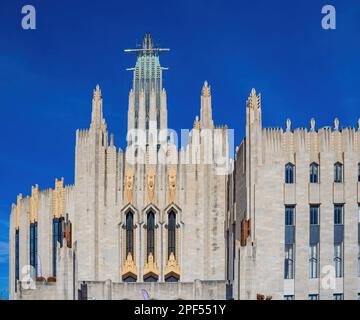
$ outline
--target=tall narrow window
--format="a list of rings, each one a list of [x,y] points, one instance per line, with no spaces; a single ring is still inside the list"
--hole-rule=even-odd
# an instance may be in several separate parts
[[[229,258],[230,250],[230,235],[229,228],[226,232],[226,258],[227,264],[226,266],[227,280],[230,280],[230,256]]]
[[[38,226],[37,222],[33,222],[35,223],[30,223],[30,265],[34,268],[35,272],[35,278],[37,275],[37,263],[38,257],[37,259],[38,253]]]
[[[15,293],[17,290],[17,283],[19,279],[19,243],[19,231],[18,227],[15,231]]]
[[[295,207],[293,206],[285,206],[285,245],[295,244]]]
[[[147,258],[150,254],[151,253],[154,257],[155,249],[155,217],[153,212],[151,210],[147,215]]]
[[[171,253],[173,253],[176,258],[176,217],[174,212],[172,211],[170,211],[168,215],[168,258],[169,258]]]
[[[310,166],[310,183],[319,183],[319,165],[317,163],[313,162]]]
[[[343,244],[341,243],[337,243],[339,244],[334,244],[334,264],[336,277],[341,278],[339,277],[343,277]]]
[[[285,270],[284,275],[285,279],[293,279],[294,277],[294,246],[292,245],[285,245]]]
[[[236,229],[236,225],[234,222],[232,225],[232,254],[232,278],[234,281],[235,277],[235,258],[236,252],[235,243]]]
[[[285,183],[289,184],[293,184],[295,180],[295,166],[291,163],[287,163],[285,167]]]
[[[343,223],[343,205],[335,205],[334,208],[334,224],[337,225],[342,225]]]
[[[294,213],[295,209],[294,206],[286,206],[285,209],[285,226],[293,226],[295,224],[295,220]]]
[[[340,162],[336,162],[334,166],[334,182],[337,183],[342,183],[343,181],[343,164],[340,163]]]
[[[59,234],[59,220],[58,218],[54,218],[53,221],[53,276],[56,277],[56,270],[57,252],[57,245]]]
[[[310,245],[309,250],[309,276],[311,279],[318,278],[318,271],[319,267],[318,258],[318,245],[316,244],[312,245]]]
[[[358,182],[360,182],[360,161],[358,164]]]
[[[310,208],[310,225],[319,225],[319,206],[317,205],[311,205]]]
[[[134,257],[134,246],[133,248],[134,240],[134,233],[133,218],[133,214],[132,212],[128,212],[126,215],[126,258],[130,252],[132,257]]]
[[[64,220],[63,216],[59,218],[53,218],[53,242],[52,240],[53,246],[53,262],[52,260],[53,268],[53,276],[56,277],[57,261],[57,246],[59,242],[61,248],[63,244],[62,241],[62,232],[63,234],[62,225]]]

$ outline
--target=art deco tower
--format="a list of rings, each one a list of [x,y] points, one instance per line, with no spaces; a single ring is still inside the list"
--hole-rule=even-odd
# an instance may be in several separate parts
[[[159,54],[165,51],[169,51],[169,49],[154,47],[154,43],[151,34],[145,34],[141,48],[131,49],[126,49],[125,52],[133,52],[137,53],[136,67],[127,69],[133,72],[133,85],[129,95],[128,122],[128,129],[129,133],[133,129],[149,130],[150,129],[167,129],[167,116],[166,93],[162,83],[162,71],[167,69],[160,66]],[[128,144],[133,143],[131,136],[128,140]]]

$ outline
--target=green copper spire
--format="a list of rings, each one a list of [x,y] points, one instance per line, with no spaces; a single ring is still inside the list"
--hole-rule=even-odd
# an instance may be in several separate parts
[[[159,53],[165,51],[169,51],[169,49],[154,47],[154,42],[151,34],[148,33],[144,35],[141,48],[124,50],[127,52],[137,52],[137,60],[134,68],[126,69],[133,71],[133,89],[135,100],[135,128],[139,127],[138,123],[139,119],[139,102],[140,92],[143,91],[145,99],[145,117],[146,129],[149,129],[150,95],[151,91],[154,90],[156,95],[156,110],[157,126],[159,129],[160,119],[159,121],[160,107],[160,96],[163,88],[162,79],[162,71],[167,69],[160,66]]]

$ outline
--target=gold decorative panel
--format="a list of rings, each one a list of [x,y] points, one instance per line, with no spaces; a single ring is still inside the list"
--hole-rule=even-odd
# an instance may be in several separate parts
[[[133,277],[133,278],[137,279],[137,271],[136,266],[131,253],[129,252],[125,261],[123,265],[122,272],[122,278],[125,279],[129,277]]]
[[[168,184],[169,202],[171,203],[175,203],[176,197],[176,183],[177,175],[176,168],[174,167],[170,167],[168,170]]]
[[[152,276],[157,279],[159,275],[159,271],[155,260],[152,253],[150,253],[144,267],[144,278],[146,278]]]
[[[55,190],[53,191],[52,208],[52,213],[54,218],[58,218],[63,216],[64,214],[65,208],[64,187],[64,177],[60,180],[56,179],[55,182]]]
[[[134,172],[132,168],[126,168],[125,181],[126,186],[125,184],[126,195],[128,203],[133,203],[133,198],[134,180]]]
[[[36,185],[32,187],[32,192],[30,200],[30,223],[33,223],[37,221],[38,217],[38,213],[39,197],[39,190],[38,185]]]
[[[171,253],[169,257],[168,261],[165,267],[165,278],[167,278],[171,276],[175,276],[174,277],[179,279],[180,277],[180,268],[173,253]]]
[[[150,167],[147,172],[147,186],[148,202],[150,203],[154,203],[155,201],[155,179],[156,173],[155,168],[151,167]]]

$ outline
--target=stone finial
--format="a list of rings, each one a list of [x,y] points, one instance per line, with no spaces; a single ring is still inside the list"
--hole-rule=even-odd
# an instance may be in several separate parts
[[[291,131],[291,120],[288,118],[286,122],[286,131]]]
[[[97,84],[96,87],[93,92],[93,96],[94,100],[96,98],[101,98],[101,90],[99,84]]]
[[[19,229],[20,225],[20,218],[21,208],[22,194],[20,194],[17,196],[16,213],[16,228]]]
[[[199,116],[196,116],[194,123],[194,129],[200,129],[201,126],[200,125]]]
[[[209,86],[207,81],[205,80],[202,90],[202,96],[207,97],[209,97],[211,94],[210,86]]]
[[[311,131],[315,131],[315,120],[313,117],[310,121],[310,129]]]
[[[247,107],[251,109],[260,109],[261,107],[261,98],[259,93],[258,95],[255,89],[256,88],[253,88],[247,100]]]
[[[335,118],[334,123],[334,128],[336,131],[339,130],[339,119],[337,118]]]
[[[112,132],[110,135],[110,146],[113,147],[114,145],[114,135]]]

